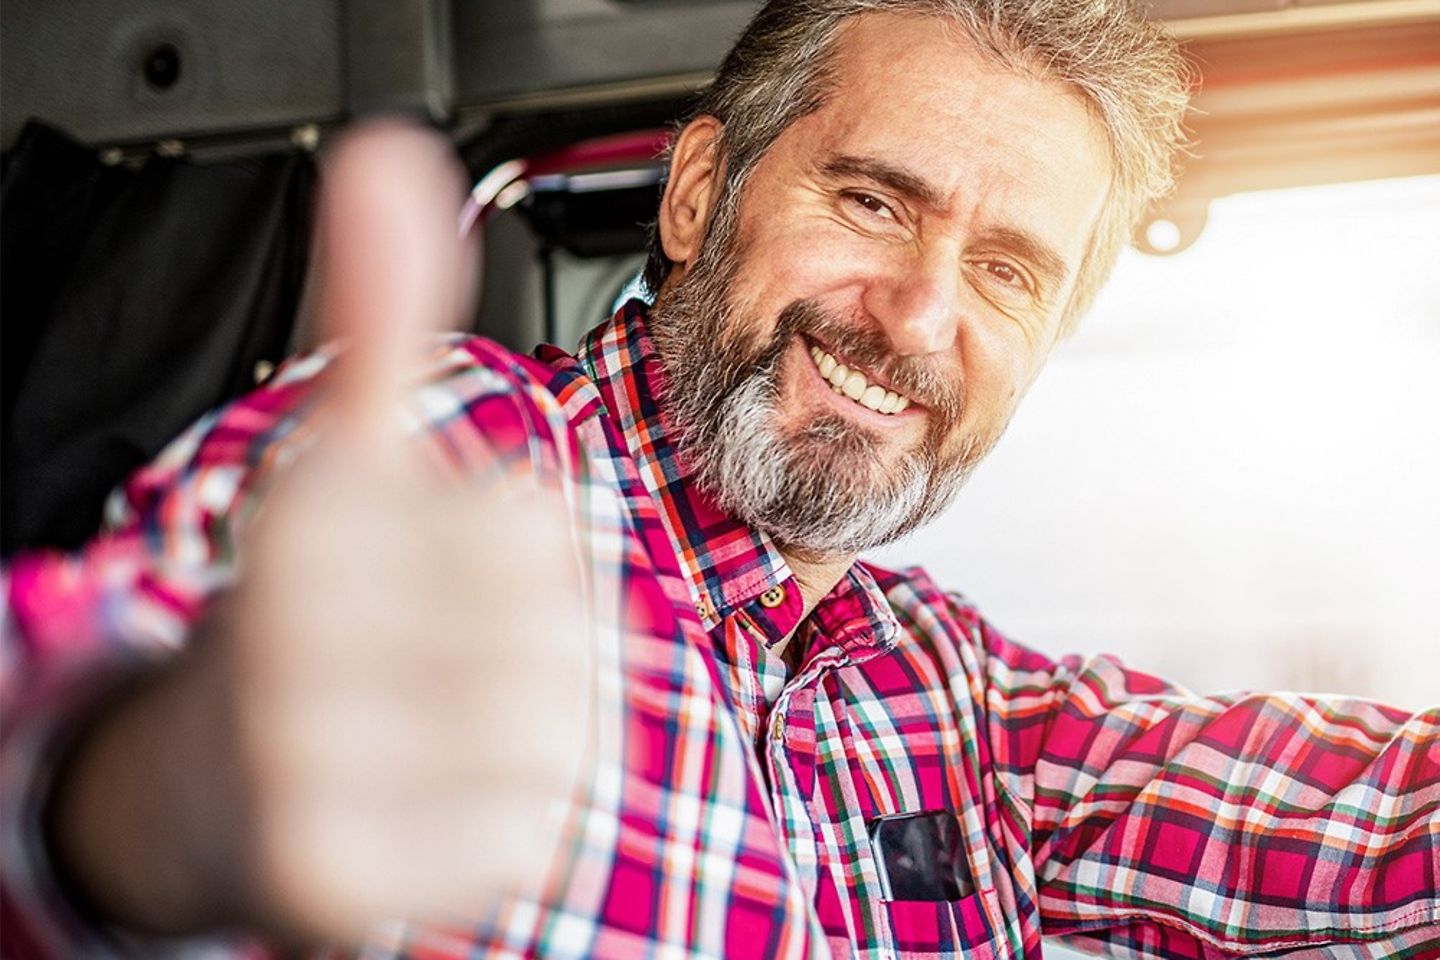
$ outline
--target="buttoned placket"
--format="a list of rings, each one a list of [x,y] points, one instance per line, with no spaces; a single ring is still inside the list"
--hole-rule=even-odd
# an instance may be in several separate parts
[[[818,690],[822,676],[836,666],[837,656],[823,655],[811,660],[803,669],[788,680],[767,719],[767,733],[760,745],[772,806],[781,830],[786,849],[812,903],[817,895],[820,850],[813,808],[813,776],[808,786],[799,783],[791,763],[792,730],[789,713],[797,695],[806,690]],[[812,751],[814,742],[813,707],[811,713]]]

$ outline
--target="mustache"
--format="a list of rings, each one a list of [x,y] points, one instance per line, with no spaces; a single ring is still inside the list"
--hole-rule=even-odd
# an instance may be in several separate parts
[[[783,309],[778,319],[771,349],[778,355],[796,335],[804,336],[832,350],[841,352],[847,360],[882,379],[892,389],[928,409],[939,423],[947,427],[959,421],[964,409],[964,381],[959,370],[932,359],[898,356],[883,331],[868,323],[843,319],[821,308],[812,301],[797,301]]]

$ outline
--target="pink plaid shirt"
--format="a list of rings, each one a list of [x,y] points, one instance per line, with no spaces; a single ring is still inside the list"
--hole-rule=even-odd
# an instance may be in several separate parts
[[[1039,958],[1043,933],[1129,957],[1203,958],[1255,954],[1342,958],[1440,958],[1440,709],[1411,716],[1370,703],[1292,695],[1199,697],[1105,658],[1053,660],[1006,639],[960,596],[941,590],[918,568],[896,573],[858,562],[803,623],[799,588],[769,538],[720,512],[692,484],[659,409],[664,384],[638,303],[588,335],[576,358],[545,347],[537,362],[473,337],[447,340],[417,397],[417,434],[459,470],[575,462],[566,493],[594,535],[591,562],[622,573],[613,621],[602,630],[600,756],[552,889],[539,900],[490,905],[463,931],[400,926],[377,939],[372,955],[429,959],[510,956],[699,958],[906,957]],[[7,570],[4,915],[8,949],[63,957],[120,943],[73,913],[53,886],[35,836],[35,803],[62,719],[112,665],[181,644],[206,598],[229,582],[258,487],[287,460],[325,357],[293,360],[262,388],[201,421],[116,497],[110,530],[81,554],[21,556]],[[973,885],[947,900],[889,900],[872,828],[878,817],[938,810],[951,820]],[[769,649],[794,629],[804,655],[793,674]]]

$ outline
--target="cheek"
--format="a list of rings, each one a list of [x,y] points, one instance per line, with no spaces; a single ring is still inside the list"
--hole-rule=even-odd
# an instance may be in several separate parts
[[[964,422],[964,432],[992,438],[997,437],[1008,423],[1043,364],[1043,356],[1037,356],[1037,352],[1017,344],[995,350],[996,345],[992,341],[990,351],[980,351],[973,342],[966,358],[966,386]]]
[[[808,359],[801,356],[797,350],[789,350],[782,361],[778,372],[779,402],[779,410],[792,412],[808,410],[811,402],[811,393],[815,386],[811,380],[810,363]]]
[[[859,237],[823,216],[793,219],[759,218],[747,237],[747,257],[737,284],[747,290],[756,305],[784,306],[802,299],[832,299],[837,292],[849,290],[857,292],[874,279],[884,275],[891,252]]]

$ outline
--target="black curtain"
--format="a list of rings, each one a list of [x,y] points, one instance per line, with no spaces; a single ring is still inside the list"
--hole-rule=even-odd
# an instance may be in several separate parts
[[[295,152],[208,163],[153,157],[137,168],[103,165],[93,152],[51,129],[31,123],[6,155],[0,179],[0,357],[3,361],[3,475],[0,484],[0,553],[41,546],[74,548],[96,532],[107,492],[204,412],[251,387],[259,360],[279,361],[289,340],[306,268],[316,178],[310,155]]]

